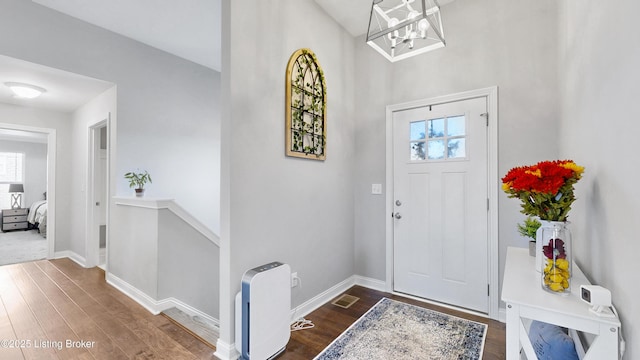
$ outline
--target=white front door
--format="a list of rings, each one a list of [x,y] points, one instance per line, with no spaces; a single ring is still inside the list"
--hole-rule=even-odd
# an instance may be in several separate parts
[[[394,290],[413,295],[474,310],[485,313],[489,313],[488,274],[488,157],[486,115],[487,109],[487,97],[414,108],[393,112],[394,188]]]

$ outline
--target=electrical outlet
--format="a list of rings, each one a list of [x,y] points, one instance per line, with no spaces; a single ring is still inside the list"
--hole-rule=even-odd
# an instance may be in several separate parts
[[[291,286],[292,288],[298,286],[300,282],[299,279],[297,272],[293,272],[292,274],[291,272]]]

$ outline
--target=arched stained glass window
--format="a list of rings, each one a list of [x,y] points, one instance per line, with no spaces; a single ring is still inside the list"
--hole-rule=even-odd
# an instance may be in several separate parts
[[[286,155],[311,159],[324,160],[326,155],[326,85],[323,72],[314,53],[309,49],[299,49],[292,54],[287,67],[286,82]]]

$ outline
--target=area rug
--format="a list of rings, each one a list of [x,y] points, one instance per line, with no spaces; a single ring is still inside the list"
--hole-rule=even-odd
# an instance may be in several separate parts
[[[355,360],[402,359],[453,360],[464,359],[481,359],[485,341],[487,325],[389,299],[385,297],[353,324],[317,356],[314,360],[344,359]]]

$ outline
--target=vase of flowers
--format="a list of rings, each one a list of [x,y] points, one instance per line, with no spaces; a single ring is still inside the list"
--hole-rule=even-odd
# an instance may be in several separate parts
[[[574,186],[581,177],[585,169],[571,160],[557,160],[553,161],[543,161],[531,166],[514,167],[502,179],[504,191],[512,198],[517,198],[521,200],[521,212],[529,216],[536,216],[540,219],[542,224],[536,233],[536,270],[542,273],[542,284],[545,289],[559,293],[568,293],[570,289],[571,265],[571,235],[567,225],[567,218],[572,204],[575,200]]]
[[[540,250],[542,265],[542,288],[556,293],[562,293],[566,294],[570,293],[570,282],[572,271],[571,233],[567,227],[568,222],[552,221],[543,221],[542,225],[538,231],[540,236],[541,252]]]

